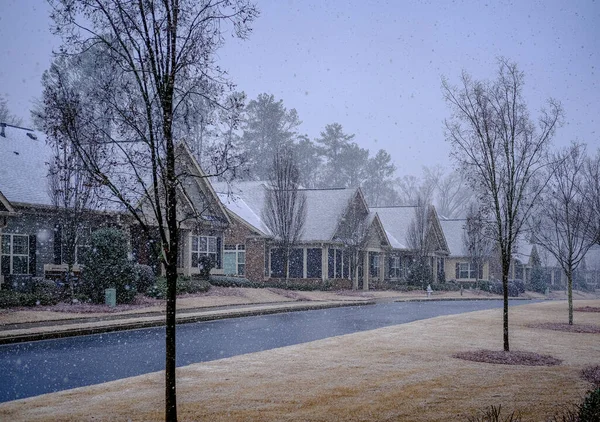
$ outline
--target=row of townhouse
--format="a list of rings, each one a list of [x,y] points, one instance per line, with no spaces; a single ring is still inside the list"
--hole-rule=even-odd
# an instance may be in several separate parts
[[[262,216],[267,188],[265,182],[239,182],[232,186],[222,183],[209,183],[187,146],[179,144],[178,165],[191,175],[182,185],[179,201],[179,209],[181,225],[178,268],[181,274],[191,275],[199,271],[199,257],[210,256],[215,264],[212,274],[239,276],[256,282],[290,278],[299,283],[319,285],[325,282],[335,287],[360,289],[381,288],[406,280],[414,256],[408,244],[409,227],[416,214],[416,206],[369,208],[360,189],[305,189],[307,217],[300,242],[291,252],[286,275],[281,252],[273,246],[273,237]],[[48,185],[48,166],[52,159],[52,152],[41,133],[0,123],[0,211],[1,261],[0,282],[23,275],[43,277],[65,271],[61,229]],[[465,220],[444,220],[439,218],[434,207],[430,206],[427,211],[428,227],[427,239],[431,247],[428,259],[434,280],[442,278],[466,283],[497,276],[492,262],[486,262],[479,270],[473,267],[462,245]],[[138,263],[157,265],[157,240],[144,233],[127,213],[113,206],[97,209],[91,213],[80,235],[76,255],[80,256],[89,245],[90,233],[98,227],[111,226],[120,228],[130,234],[132,256]],[[527,279],[531,263],[531,245],[525,245],[515,257],[511,278]],[[347,241],[359,220],[364,228],[365,239],[358,248],[350,248]],[[558,277],[555,284],[563,283]]]

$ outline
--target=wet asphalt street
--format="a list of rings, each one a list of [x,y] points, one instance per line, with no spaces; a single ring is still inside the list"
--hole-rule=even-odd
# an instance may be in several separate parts
[[[502,307],[502,300],[482,301],[440,301],[387,303],[247,317],[179,325],[177,333],[177,366],[181,366],[312,341],[325,338],[445,315]],[[164,327],[151,328],[0,346],[0,402],[3,402],[164,370]],[[511,306],[530,303],[530,301],[511,301]]]

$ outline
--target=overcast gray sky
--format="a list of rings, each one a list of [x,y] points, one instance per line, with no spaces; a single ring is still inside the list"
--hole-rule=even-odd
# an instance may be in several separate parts
[[[477,78],[493,78],[496,67],[496,57],[503,56],[517,62],[526,75],[526,96],[533,116],[548,96],[562,101],[566,115],[566,125],[557,132],[556,144],[563,145],[576,138],[595,148],[600,147],[599,117],[600,113],[600,2],[591,0],[503,1],[328,1],[258,0],[261,14],[248,41],[231,38],[219,55],[219,62],[230,74],[233,81],[252,98],[263,92],[272,93],[289,108],[296,108],[303,124],[300,130],[315,139],[327,123],[340,122],[348,133],[356,133],[356,142],[374,152],[381,147],[391,153],[400,174],[419,174],[422,165],[448,164],[449,147],[444,141],[442,123],[449,113],[441,94],[440,79],[443,74],[455,82],[463,68]],[[0,93],[5,94],[13,112],[28,122],[32,101],[41,95],[41,74],[49,66],[52,50],[60,44],[49,32],[48,6],[41,0],[0,0]]]

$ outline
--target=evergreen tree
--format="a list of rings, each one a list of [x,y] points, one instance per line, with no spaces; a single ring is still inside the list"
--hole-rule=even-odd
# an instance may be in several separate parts
[[[256,99],[249,102],[245,109],[245,118],[242,125],[243,132],[241,142],[243,147],[246,152],[246,156],[250,179],[259,180],[264,180],[268,178],[269,167],[264,163],[272,163],[278,151],[291,147],[298,136],[297,130],[301,123],[295,109],[287,110],[283,104],[282,100],[276,101],[272,94],[262,93]]]

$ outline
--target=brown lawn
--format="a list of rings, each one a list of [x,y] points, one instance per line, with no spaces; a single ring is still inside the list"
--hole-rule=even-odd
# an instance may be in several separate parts
[[[403,421],[441,421],[464,420],[484,407],[502,404],[503,413],[519,409],[524,421],[539,421],[553,415],[564,403],[579,401],[591,384],[581,377],[582,370],[600,363],[600,342],[597,334],[561,332],[529,327],[533,324],[549,322],[561,323],[567,319],[566,302],[547,302],[510,308],[512,349],[537,353],[563,360],[557,367],[504,365],[465,361],[451,357],[458,352],[483,349],[500,350],[502,346],[502,310],[483,311],[422,321],[190,366],[178,370],[179,417],[181,421],[340,421],[398,420]],[[64,421],[110,421],[114,420],[155,421],[163,419],[163,372],[7,403],[0,405],[0,420],[21,421],[59,420]],[[600,324],[598,313],[579,313],[575,317],[577,324]],[[599,306],[600,300],[579,302],[583,306]]]

